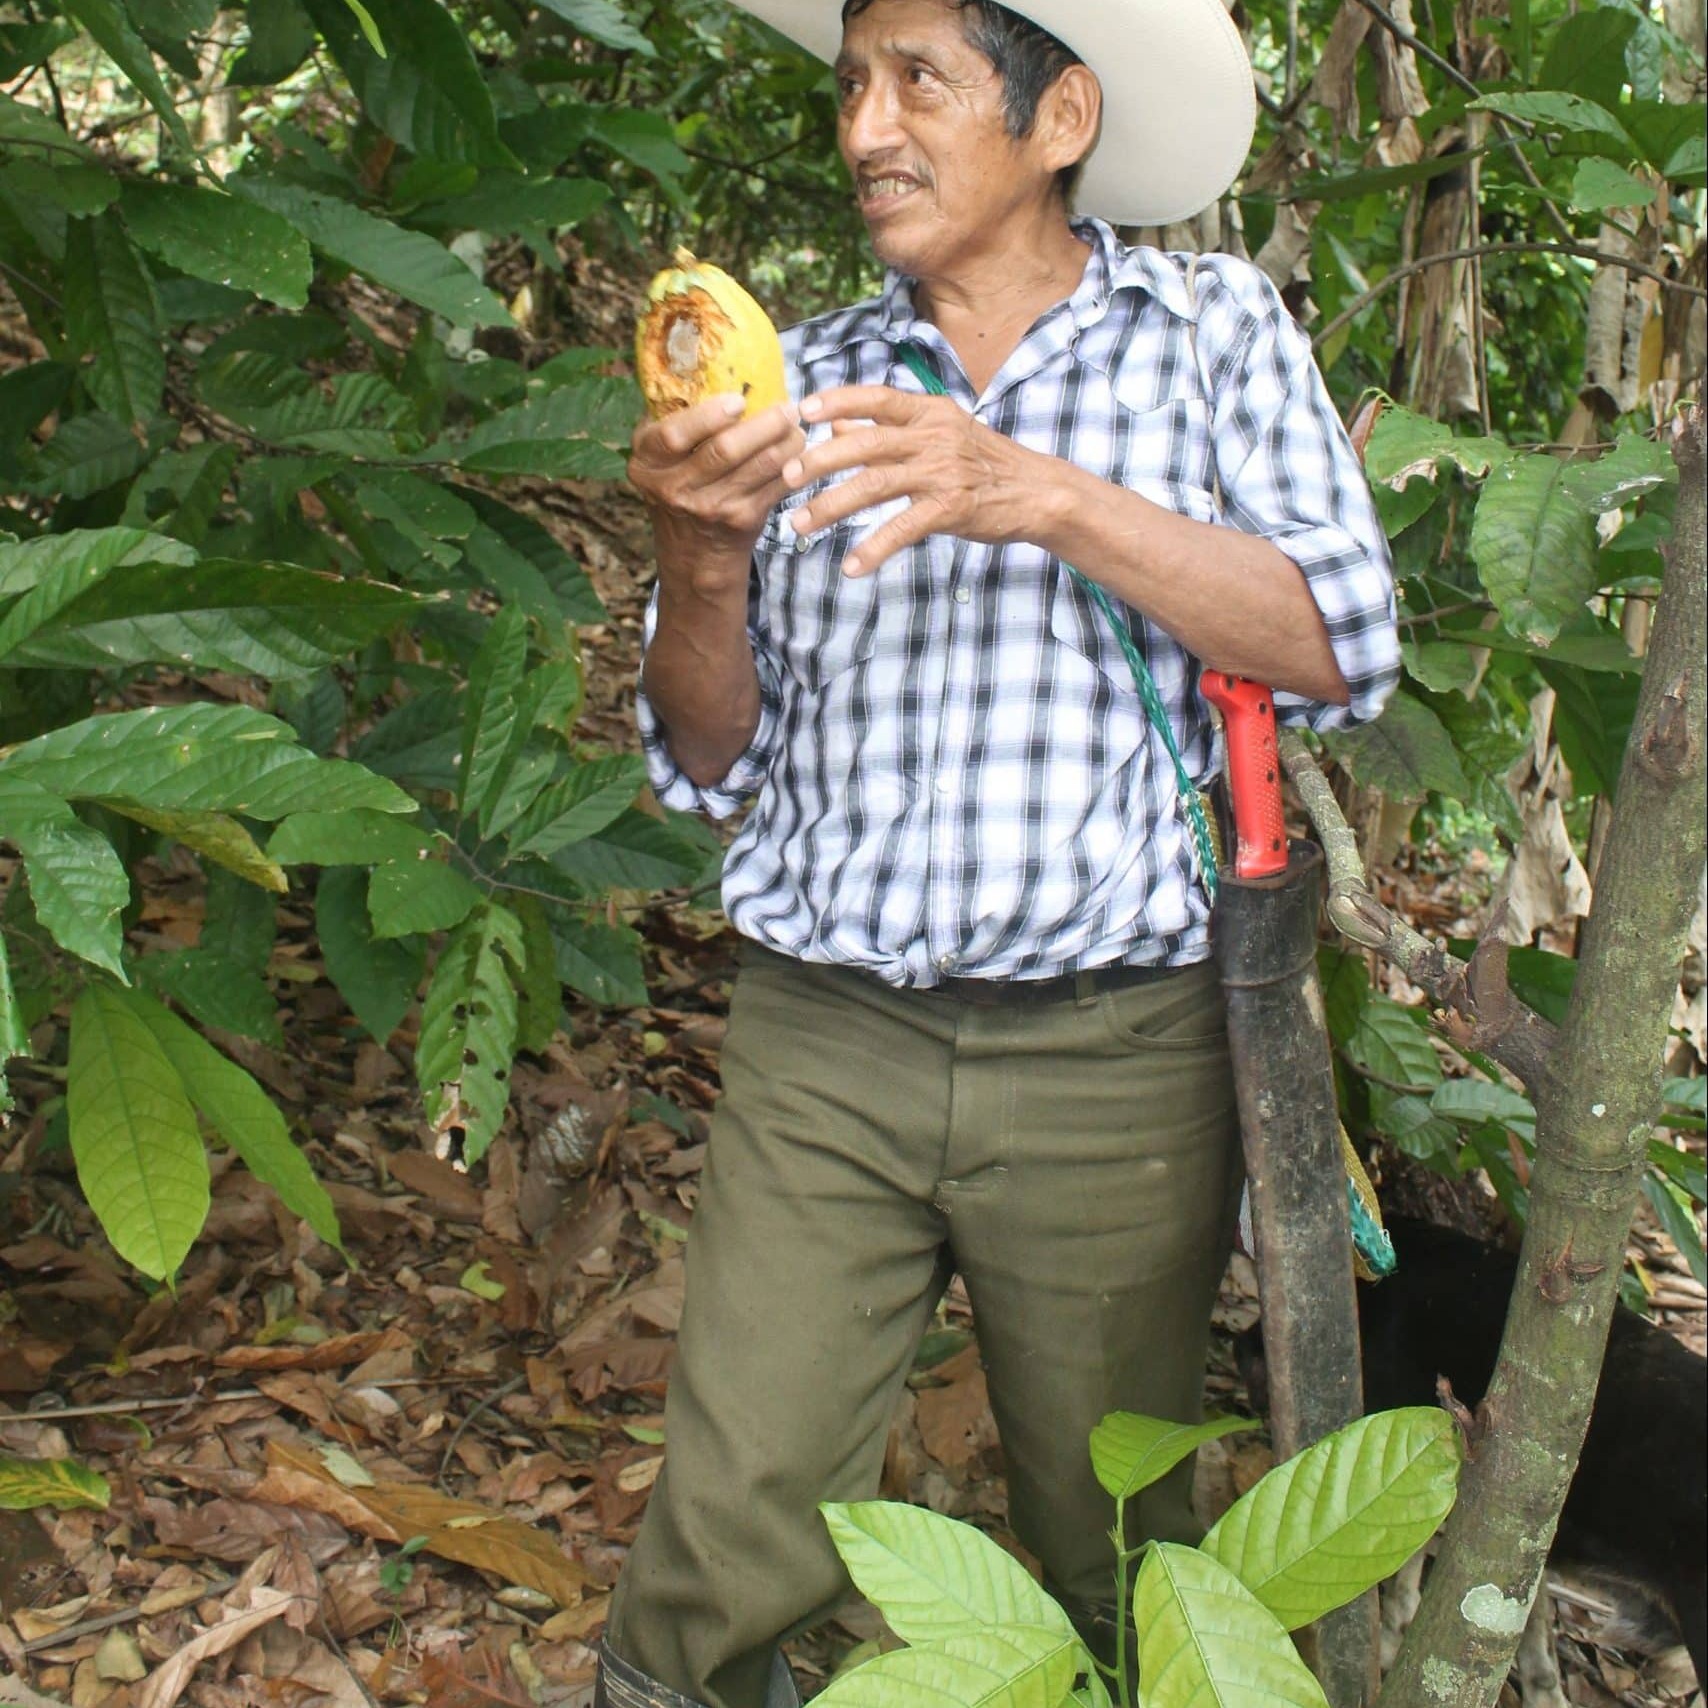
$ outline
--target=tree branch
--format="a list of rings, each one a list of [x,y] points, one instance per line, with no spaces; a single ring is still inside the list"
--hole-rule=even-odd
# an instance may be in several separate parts
[[[1662,287],[1692,297],[1708,299],[1708,290],[1674,278],[1644,263],[1587,244],[1510,241],[1440,251],[1400,265],[1351,302],[1312,336],[1313,346],[1321,345],[1401,280],[1434,265],[1501,254],[1562,254],[1616,266],[1659,283]]]
[[[1499,1693],[1535,1595],[1577,1462],[1592,1407],[1660,1094],[1667,1025],[1704,856],[1705,776],[1702,732],[1708,696],[1704,665],[1708,588],[1704,559],[1703,412],[1695,405],[1675,427],[1673,449],[1680,473],[1678,508],[1651,644],[1567,1015],[1537,1091],[1536,1157],[1522,1254],[1496,1369],[1478,1413],[1457,1504],[1444,1530],[1420,1608],[1378,1699],[1379,1708],[1487,1708]]]

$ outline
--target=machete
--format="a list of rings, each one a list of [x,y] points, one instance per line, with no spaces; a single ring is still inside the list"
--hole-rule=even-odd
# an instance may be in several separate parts
[[[1251,1210],[1274,1444],[1278,1459],[1290,1457],[1363,1412],[1352,1242],[1335,1086],[1315,956],[1324,857],[1313,842],[1289,842],[1284,823],[1275,714],[1271,690],[1249,680],[1205,670],[1199,690],[1222,714],[1233,850],[1218,876],[1212,938],[1222,979]],[[1322,1618],[1301,1645],[1333,1708],[1361,1708],[1378,1686],[1374,1592]]]

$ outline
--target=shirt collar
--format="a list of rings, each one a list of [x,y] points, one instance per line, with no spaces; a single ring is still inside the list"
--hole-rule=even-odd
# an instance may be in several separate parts
[[[1165,252],[1123,244],[1105,221],[1081,216],[1073,221],[1075,231],[1089,242],[1092,251],[1079,283],[1064,305],[1077,331],[1101,319],[1115,293],[1128,288],[1143,291],[1178,318],[1194,322],[1197,317],[1181,267]],[[831,355],[853,343],[874,338],[893,344],[919,340],[922,323],[915,310],[913,278],[889,269],[880,295],[843,313],[826,317],[803,344],[799,358],[804,364]]]

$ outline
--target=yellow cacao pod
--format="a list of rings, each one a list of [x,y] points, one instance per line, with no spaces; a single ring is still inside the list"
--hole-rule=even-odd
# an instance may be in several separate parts
[[[675,251],[675,266],[656,275],[648,288],[648,306],[636,325],[636,370],[649,413],[654,419],[726,392],[744,396],[747,416],[787,399],[783,354],[777,334],[765,311],[741,285],[716,266],[697,260],[687,249]]]

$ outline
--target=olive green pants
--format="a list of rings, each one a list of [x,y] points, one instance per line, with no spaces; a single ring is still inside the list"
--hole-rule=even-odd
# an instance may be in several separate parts
[[[1112,1599],[1111,1503],[1092,1476],[1086,1438],[1103,1415],[1118,1408],[1189,1421],[1200,1414],[1208,1322],[1229,1244],[1241,1170],[1220,988],[1211,964],[1075,999],[989,1006],[926,991],[896,991],[852,970],[812,967],[750,947],[735,988],[708,1157],[688,1244],[686,1307],[666,1403],[666,1460],[615,1594],[607,1641],[618,1656],[671,1689],[717,1708],[762,1708],[777,1640],[829,1614],[849,1586],[815,1505],[875,1495],[893,1411],[919,1341],[953,1272],[966,1281],[1006,1465],[1011,1525],[1065,1601],[1084,1610]],[[1196,1540],[1188,1465],[1129,1505],[1131,1535]]]

